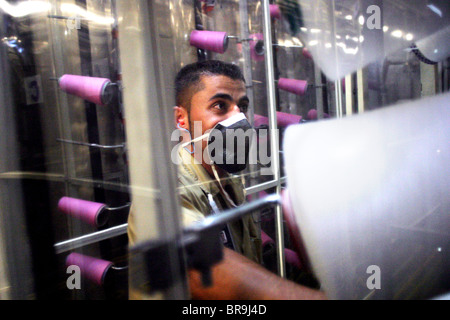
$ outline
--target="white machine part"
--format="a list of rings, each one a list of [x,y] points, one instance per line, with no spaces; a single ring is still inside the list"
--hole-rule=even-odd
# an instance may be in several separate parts
[[[314,270],[328,296],[333,299],[362,299],[372,296],[383,299],[423,298],[439,293],[439,286],[449,288],[450,210],[450,150],[449,145],[450,93],[441,95],[337,120],[327,120],[317,123],[289,126],[285,132],[284,149],[287,186],[295,219]]]
[[[337,80],[373,62],[380,61],[388,55],[402,49],[407,50],[417,42],[425,56],[429,51],[435,58],[442,59],[450,56],[450,45],[448,39],[448,32],[436,33],[450,26],[450,2],[446,0],[436,0],[432,1],[422,0],[338,0],[298,0],[301,10],[301,20],[303,24],[298,35],[303,41],[316,62],[327,77],[331,80]],[[425,42],[419,41],[432,35],[434,36]]]

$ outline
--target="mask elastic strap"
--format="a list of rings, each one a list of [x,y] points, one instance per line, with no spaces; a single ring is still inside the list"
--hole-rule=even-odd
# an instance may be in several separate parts
[[[191,154],[194,154],[195,152],[195,144],[192,143],[196,141],[200,139],[198,138],[202,138],[205,136],[202,136],[195,139],[194,139],[182,144],[181,147],[182,147],[188,152]],[[177,123],[177,128],[180,130],[185,131],[189,133],[190,137],[192,137],[190,131],[184,128],[180,127],[180,123]],[[192,144],[192,151],[191,151],[186,147],[190,144]]]
[[[182,145],[182,146],[185,150],[191,154],[195,153],[195,145],[191,146],[193,147],[193,151],[189,150],[186,146],[190,143],[192,142],[190,141]],[[189,131],[187,129],[180,127],[180,123],[177,123],[177,128],[180,130],[188,132],[191,138],[191,135]]]
[[[217,172],[216,168],[215,167],[215,163],[214,165],[213,163],[212,168],[214,175],[215,179],[216,179],[223,194],[226,198],[226,199],[233,207],[237,207],[237,206],[226,191],[224,189],[221,183],[221,181]]]
[[[203,139],[209,135],[209,133],[205,133],[205,134],[189,141],[185,143],[181,144],[181,147],[185,148],[189,153],[193,154],[195,151],[195,143],[194,145],[193,143]],[[190,144],[193,144],[193,149],[192,153],[190,150],[186,149],[186,146]],[[185,130],[189,132],[189,131],[183,128],[181,128],[181,130]]]

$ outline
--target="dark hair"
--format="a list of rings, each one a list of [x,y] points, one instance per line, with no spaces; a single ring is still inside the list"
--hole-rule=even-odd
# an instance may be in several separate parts
[[[234,80],[240,80],[245,82],[244,77],[239,67],[233,64],[217,60],[209,60],[193,63],[185,66],[179,71],[175,79],[175,84],[176,104],[179,106],[183,106],[189,110],[190,108],[190,102],[192,95],[202,89],[200,81],[201,76],[207,75],[205,76],[221,75],[226,76]],[[190,89],[195,88],[195,91]]]

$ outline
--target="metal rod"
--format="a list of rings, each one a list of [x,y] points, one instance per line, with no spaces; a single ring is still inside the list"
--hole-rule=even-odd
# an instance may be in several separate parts
[[[366,71],[365,71],[361,68],[357,70],[357,101],[358,113],[363,113],[365,109],[366,98],[367,90]]]
[[[322,76],[321,71],[317,65],[318,64],[314,64],[314,73],[315,89],[316,103],[317,115],[317,119],[323,119],[324,115],[324,109],[323,88],[328,86],[327,85],[322,83]]]
[[[245,189],[246,191],[246,195],[254,194],[255,193],[274,187],[278,184],[278,181],[274,180],[266,182],[260,184],[249,187]]]
[[[345,76],[345,89],[346,87],[345,96],[345,102],[346,112],[346,116],[349,116],[353,114],[353,85],[352,76],[351,74]]]
[[[47,15],[48,18],[64,20],[74,19],[82,21],[93,21],[93,19],[90,19],[77,16],[76,17],[70,16],[52,15]]]
[[[105,149],[111,149],[124,148],[125,146],[125,144],[115,145],[101,145],[93,143],[88,143],[75,141],[63,139],[59,139],[58,137],[57,141],[67,143],[84,146],[100,148]]]
[[[237,36],[227,36],[227,38],[232,39],[238,40],[237,41],[237,43],[240,43],[246,41],[251,41],[255,39],[251,38],[247,38],[243,37],[241,38]]]
[[[194,233],[209,229],[217,228],[227,224],[228,223],[236,220],[254,211],[273,206],[278,206],[281,202],[281,196],[278,194],[271,194],[261,199],[255,200],[248,203],[247,204],[211,215],[208,216],[204,219],[199,222],[192,225],[184,230],[188,233],[194,232]]]
[[[302,45],[285,45],[275,44],[271,44],[274,46],[288,48],[304,48],[304,46]]]
[[[119,267],[115,266],[111,266],[111,270],[112,269],[116,271],[120,271],[127,270],[130,268],[127,266]]]
[[[340,80],[336,80],[335,83],[335,94],[336,112],[336,117],[338,118],[342,118],[342,107],[343,109],[342,102],[342,91],[341,82]]]
[[[94,243],[104,240],[122,235],[127,233],[127,224],[123,224],[108,229],[81,236],[76,238],[60,242],[54,245],[55,251],[58,254],[62,253],[85,246]]]
[[[275,82],[274,71],[273,46],[267,44],[272,44],[271,25],[270,9],[268,0],[263,0],[263,29],[264,39],[266,79],[268,104],[270,139],[272,153],[271,157],[274,180],[277,181],[276,189],[276,193],[280,194],[281,190],[280,179],[279,151],[276,109]],[[284,236],[282,214],[280,206],[277,206],[275,214],[275,233],[277,260],[277,267],[279,276],[285,278],[284,243]]]
[[[115,211],[127,208],[131,206],[131,203],[127,203],[127,204],[117,207],[106,207],[105,210],[111,211]]]
[[[129,185],[122,183],[110,182],[102,180],[97,180],[85,178],[71,178],[66,176],[62,174],[50,173],[33,172],[19,171],[12,171],[10,172],[6,172],[0,173],[0,179],[24,179],[43,180],[55,182],[60,182],[78,186],[85,185],[91,185],[97,188],[103,188],[107,190],[111,190],[121,192],[129,192]],[[153,195],[158,196],[159,191],[155,189],[149,189],[145,192],[149,192]]]

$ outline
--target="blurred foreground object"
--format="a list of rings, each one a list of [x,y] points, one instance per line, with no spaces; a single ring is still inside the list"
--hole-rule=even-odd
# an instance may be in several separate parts
[[[284,151],[290,202],[312,266],[329,298],[336,299],[419,299],[433,297],[450,289],[449,263],[450,235],[450,173],[449,169],[450,151],[449,146],[450,128],[448,124],[450,93],[415,101],[343,119],[289,126],[285,131]]]

